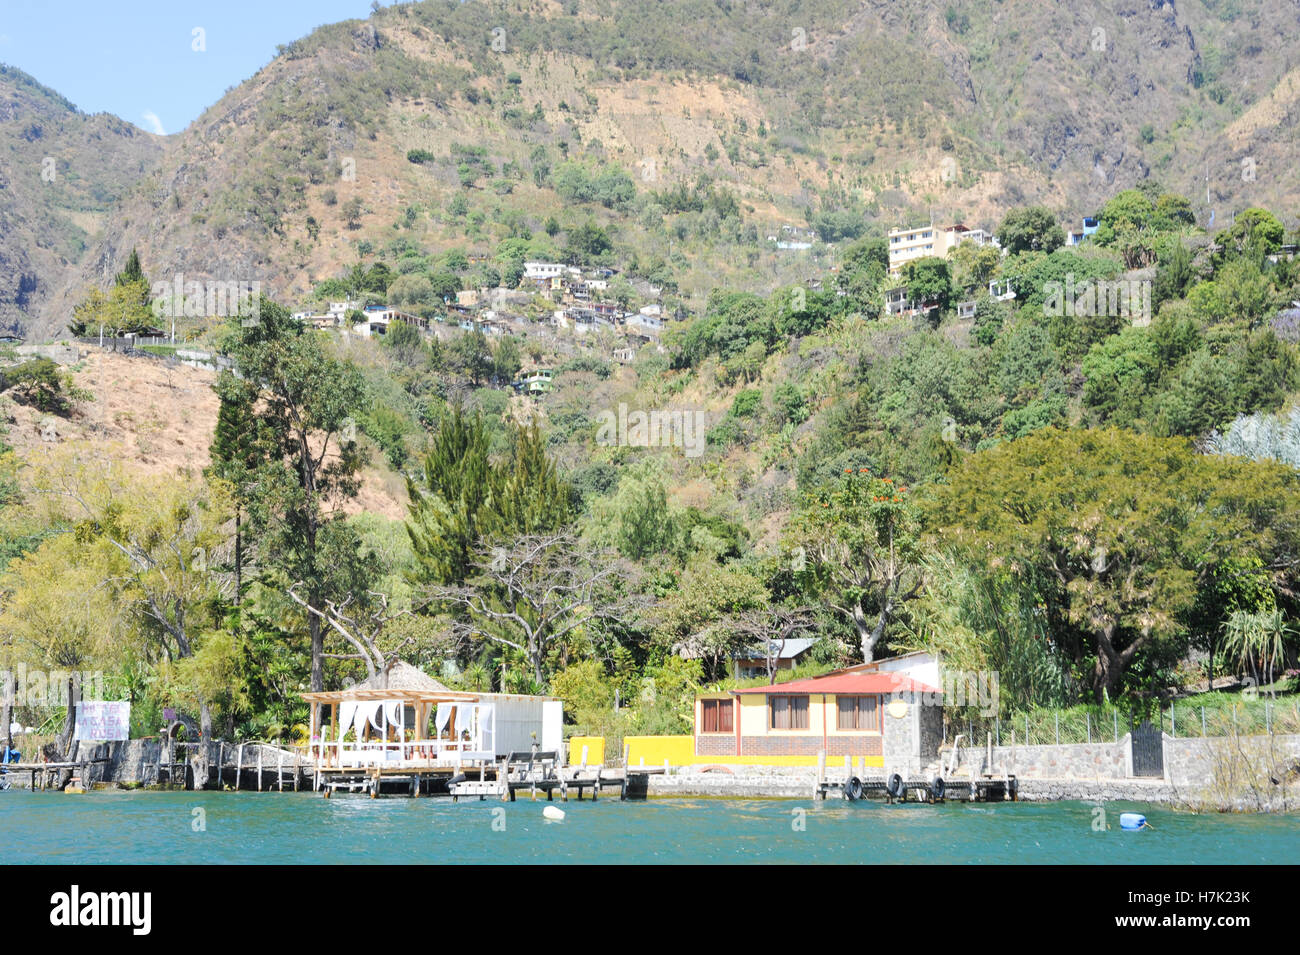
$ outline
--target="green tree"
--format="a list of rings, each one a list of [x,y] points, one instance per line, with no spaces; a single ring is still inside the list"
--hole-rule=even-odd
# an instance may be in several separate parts
[[[1050,210],[1042,206],[1034,206],[1010,211],[997,230],[996,236],[1000,245],[1011,255],[1033,251],[1049,253],[1064,245],[1064,233]]]
[[[803,555],[807,565],[800,571],[805,587],[824,596],[829,607],[854,626],[864,663],[873,661],[878,646],[906,603],[917,598],[923,591],[918,514],[905,487],[897,485],[891,477],[872,477],[866,468],[848,469],[842,480],[807,494],[792,522],[790,545]]]
[[[483,416],[455,407],[442,421],[423,463],[423,484],[408,479],[409,511],[407,529],[415,556],[417,581],[462,587],[471,573],[484,543],[524,534],[550,533],[561,527],[569,519],[570,488],[559,479],[554,465],[545,452],[545,440],[536,424],[511,428],[511,451],[503,463],[489,460],[489,435]]]
[[[1086,639],[1079,658],[1089,663],[1091,685],[1099,701],[1115,694],[1130,668],[1144,655],[1155,654],[1183,634],[1183,622],[1202,588],[1225,561],[1257,553],[1272,573],[1288,572],[1300,529],[1300,474],[1280,465],[1198,455],[1184,440],[1155,438],[1113,430],[1061,432],[1049,429],[971,455],[949,472],[947,485],[936,489],[927,517],[937,542],[971,558],[1055,582],[1050,602],[1061,625],[1056,637],[1067,644],[1072,630]]]
[[[924,306],[935,306],[942,312],[948,309],[953,292],[953,286],[948,262],[936,257],[926,257],[908,263],[904,271],[910,297],[916,302]]]
[[[306,331],[282,306],[263,298],[255,316],[247,316],[228,338],[226,349],[234,363],[234,373],[222,374],[217,393],[235,402],[245,400],[245,389],[257,389],[256,422],[266,443],[266,461],[257,471],[258,492],[250,501],[250,522],[259,542],[259,565],[280,577],[277,583],[285,588],[301,582],[308,603],[317,608],[347,592],[356,583],[346,577],[355,566],[339,559],[352,535],[343,525],[342,504],[357,495],[365,454],[356,441],[354,416],[364,404],[365,388],[357,368],[327,352],[322,335]],[[310,614],[307,621],[311,647],[311,686],[314,692],[324,688],[324,638],[320,618]]]

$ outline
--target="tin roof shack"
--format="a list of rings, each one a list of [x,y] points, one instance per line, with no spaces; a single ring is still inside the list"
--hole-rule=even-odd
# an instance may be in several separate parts
[[[545,750],[558,750],[562,740],[562,704],[556,697],[453,691],[409,664],[398,662],[386,671],[348,689],[301,694],[311,707],[311,756],[319,772],[346,774],[378,770],[410,773],[448,771],[466,766],[494,762],[512,752],[528,750],[535,743]]]
[[[927,654],[915,654],[886,669],[887,661],[865,664],[807,679],[698,695],[695,710],[695,753],[703,757],[744,757],[757,763],[768,757],[776,765],[791,757],[810,757],[824,751],[828,758],[848,756],[905,776],[918,773],[937,756],[943,733],[942,693],[938,688],[937,663]],[[922,682],[920,675],[933,673],[934,683]]]

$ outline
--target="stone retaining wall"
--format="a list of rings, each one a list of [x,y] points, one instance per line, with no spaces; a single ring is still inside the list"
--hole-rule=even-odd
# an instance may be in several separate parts
[[[1181,787],[1209,787],[1218,782],[1229,786],[1235,776],[1245,785],[1247,776],[1290,777],[1294,786],[1296,773],[1300,771],[1300,735],[1258,736],[1183,738],[1164,737],[1164,761],[1166,778],[1171,784]]]
[[[1004,746],[993,746],[990,762],[988,746],[968,747],[963,744],[959,749],[957,766],[959,771],[976,775],[986,772],[998,774],[1009,773],[1021,778],[1077,779],[1090,780],[1123,780],[1131,777],[1131,757],[1129,736],[1125,735],[1119,742]],[[941,751],[939,759],[946,772],[952,753],[950,748]]]
[[[137,739],[82,746],[72,762],[88,761],[88,783],[107,783],[128,786],[152,786],[168,783],[190,785],[185,763],[179,760],[174,767],[175,779],[169,778],[169,767],[160,739]],[[257,759],[260,750],[263,761],[263,787],[274,786],[281,752],[286,772],[296,764],[306,768],[311,763],[297,755],[265,744],[249,743],[244,746],[240,784],[241,789],[257,789]],[[233,785],[236,777],[235,762],[240,744],[213,742],[207,744],[209,764],[209,789],[218,786],[218,758],[223,760],[222,784]],[[16,772],[9,775],[12,787],[25,788],[30,784],[30,772]]]

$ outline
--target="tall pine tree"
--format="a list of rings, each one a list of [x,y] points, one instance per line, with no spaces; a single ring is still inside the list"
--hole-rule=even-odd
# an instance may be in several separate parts
[[[546,454],[544,440],[536,424],[512,429],[510,454],[504,462],[494,463],[488,455],[489,435],[481,414],[468,415],[457,407],[445,419],[424,462],[424,487],[408,479],[411,512],[407,527],[419,567],[416,576],[423,582],[461,586],[471,574],[484,542],[558,530],[570,517],[570,487],[558,477],[554,463]]]

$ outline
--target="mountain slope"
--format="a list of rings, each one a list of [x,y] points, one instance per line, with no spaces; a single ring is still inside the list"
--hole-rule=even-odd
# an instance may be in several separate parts
[[[152,279],[259,280],[288,302],[377,247],[401,241],[431,254],[458,247],[490,257],[502,238],[540,230],[550,216],[565,230],[588,219],[611,228],[617,261],[660,259],[693,307],[719,282],[760,290],[814,271],[800,257],[778,256],[762,239],[782,224],[847,223],[878,230],[931,216],[993,227],[1009,205],[1042,200],[1072,221],[1123,187],[1150,176],[1192,197],[1203,220],[1262,203],[1294,218],[1300,183],[1294,148],[1298,96],[1293,64],[1275,40],[1300,31],[1300,7],[1272,0],[1096,0],[1081,4],[986,0],[956,5],[923,0],[866,0],[853,7],[829,0],[751,4],[690,0],[609,0],[597,4],[424,2],[382,9],[368,20],[330,25],[283,49],[278,58],[167,142],[161,162],[145,165],[90,253],[73,264],[29,331],[34,336],[58,334],[74,301],[138,245]],[[638,199],[609,206],[565,197],[551,174],[568,159],[615,164],[632,175]],[[741,204],[737,226],[667,213],[652,194],[703,175],[734,194]]]
[[[34,325],[56,331],[50,318],[40,322],[55,286],[65,283],[72,268],[84,261],[89,245],[100,243],[109,215],[144,173],[163,157],[160,140],[109,114],[88,115],[23,72],[0,64],[0,333],[20,333]]]

